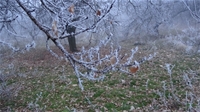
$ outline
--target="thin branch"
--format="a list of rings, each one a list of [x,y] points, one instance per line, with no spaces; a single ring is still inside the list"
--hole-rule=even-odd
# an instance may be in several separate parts
[[[107,11],[106,12],[101,18],[97,20],[94,24],[87,28],[83,30],[73,34],[73,35],[77,35],[85,32],[93,29],[97,27],[96,26],[102,21],[100,20],[104,20],[103,19],[111,10],[115,2],[115,0],[114,0]],[[59,39],[63,39],[69,37],[70,35],[69,33],[68,35],[60,36]]]
[[[2,22],[11,22],[15,20],[17,20],[15,19],[19,17],[17,15],[16,17],[6,20],[0,20],[0,24]]]
[[[20,1],[21,0],[16,0],[16,1],[19,5],[26,13],[30,19],[34,22],[37,27],[38,25],[38,28],[44,32],[47,36],[47,37],[53,39],[51,40],[55,40],[43,26],[32,16],[31,11],[24,6]]]
[[[54,14],[57,14],[47,6],[44,2],[44,0],[40,0],[43,6],[50,12]]]

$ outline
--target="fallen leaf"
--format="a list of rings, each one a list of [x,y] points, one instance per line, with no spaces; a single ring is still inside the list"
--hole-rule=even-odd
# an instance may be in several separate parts
[[[79,86],[76,84],[71,85],[74,87]]]
[[[131,111],[135,110],[135,107],[133,106],[132,105],[129,111]]]
[[[125,80],[121,80],[122,84],[125,84],[127,82]]]
[[[60,97],[63,99],[64,99],[64,94]]]

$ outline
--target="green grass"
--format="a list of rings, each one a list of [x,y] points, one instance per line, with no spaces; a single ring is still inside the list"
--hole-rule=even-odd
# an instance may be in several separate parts
[[[170,78],[165,69],[160,66],[171,62],[175,67],[173,70],[172,79],[173,85],[175,89],[175,93],[180,99],[184,99],[186,91],[182,76],[183,72],[190,69],[197,70],[199,66],[197,66],[197,61],[193,59],[200,58],[200,56],[192,56],[192,58],[185,56],[181,55],[178,59],[169,60],[164,54],[160,54],[163,59],[153,59],[149,62],[142,64],[139,72],[134,75],[128,75],[115,72],[110,73],[106,74],[106,79],[102,82],[89,81],[85,79],[83,83],[85,90],[81,91],[78,85],[78,81],[72,69],[69,65],[61,65],[57,64],[51,65],[44,65],[32,66],[32,70],[31,68],[24,65],[16,66],[15,70],[19,73],[26,74],[26,77],[14,77],[8,80],[9,85],[16,83],[22,84],[22,88],[14,99],[2,104],[0,104],[1,107],[10,107],[14,110],[23,109],[27,109],[30,111],[34,111],[37,107],[28,108],[28,104],[32,102],[38,105],[37,109],[38,108],[44,111],[51,111],[68,112],[74,108],[78,110],[82,110],[92,112],[96,109],[96,110],[107,111],[129,111],[132,106],[140,110],[144,109],[148,109],[150,104],[154,109],[158,109],[166,108],[162,105],[162,101],[156,91],[164,92],[162,82],[165,81],[167,89],[164,96],[166,100],[170,100],[169,96],[172,96],[172,92],[170,82]],[[179,108],[188,109],[182,105],[178,105]],[[86,98],[86,96],[92,104],[91,106]],[[121,83],[124,79],[125,84]],[[196,84],[199,80],[193,82]],[[200,90],[198,87],[194,89]],[[160,105],[155,105],[155,102]],[[199,75],[196,77],[200,77]]]

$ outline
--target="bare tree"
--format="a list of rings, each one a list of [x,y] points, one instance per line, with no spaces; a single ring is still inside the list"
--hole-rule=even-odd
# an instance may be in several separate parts
[[[123,13],[124,13],[128,14],[130,17],[129,22],[125,30],[127,37],[134,35],[134,37],[154,37],[158,38],[162,36],[159,31],[160,26],[164,24],[169,24],[173,19],[179,13],[178,11],[176,15],[174,12],[179,7],[176,7],[179,2],[180,4],[180,1],[175,1],[157,0],[145,0],[141,1],[133,0],[129,0],[124,4]]]
[[[107,33],[108,35],[95,47],[85,51],[84,46],[81,51],[77,53],[69,53],[61,42],[63,39],[80,34],[84,32],[97,32],[100,30],[109,30],[109,25],[111,25],[112,21],[108,21],[109,15],[116,1],[115,0],[111,1],[101,2],[103,1],[91,1],[79,0],[75,1],[61,0],[56,1],[42,0],[30,1],[32,0],[24,1],[20,0],[16,0],[17,6],[14,7],[19,7],[22,9],[17,9],[20,11],[30,18],[30,19],[47,37],[46,45],[51,54],[61,59],[66,59],[71,64],[78,79],[81,90],[84,90],[82,83],[82,79],[80,78],[85,78],[91,80],[104,80],[104,74],[112,70],[124,72],[130,74],[135,73],[139,68],[140,63],[141,63],[152,58],[154,56],[144,57],[140,62],[135,60],[134,59],[134,55],[138,48],[132,50],[129,56],[125,54],[124,56],[120,54],[121,47],[114,47],[110,39],[113,35],[112,32]],[[64,57],[55,53],[49,46],[49,41],[52,41],[62,52]],[[73,26],[79,30],[77,32],[71,31],[66,33],[67,27]],[[109,24],[104,28],[100,26],[105,23],[106,21]],[[106,48],[109,51],[102,51]]]
[[[190,14],[193,19],[199,23],[200,21],[200,2],[196,0],[186,1],[187,0],[182,0],[183,3],[185,7]],[[194,51],[199,52],[200,50],[200,44],[199,33],[199,29],[197,28],[198,29],[194,28],[190,28],[186,33],[186,35],[190,38],[188,39],[190,44],[192,44],[192,46],[196,47],[196,50]]]
[[[2,0],[4,1],[0,1],[0,10],[1,8],[0,13],[0,30],[1,32],[3,28],[5,28],[12,31],[13,30],[12,27],[11,22],[15,20],[18,16],[16,15],[20,12],[19,11],[15,4],[14,5],[14,1],[10,0]]]
[[[187,9],[188,9],[191,15],[195,20],[199,22],[200,20],[200,6],[199,8],[200,2],[196,0],[193,0],[189,1],[183,0],[182,1]]]

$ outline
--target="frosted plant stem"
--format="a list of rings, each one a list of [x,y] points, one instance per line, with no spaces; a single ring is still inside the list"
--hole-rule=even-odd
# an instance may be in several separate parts
[[[95,107],[91,102],[89,98],[86,96],[85,97],[89,105],[91,105],[93,108],[94,110]]]

